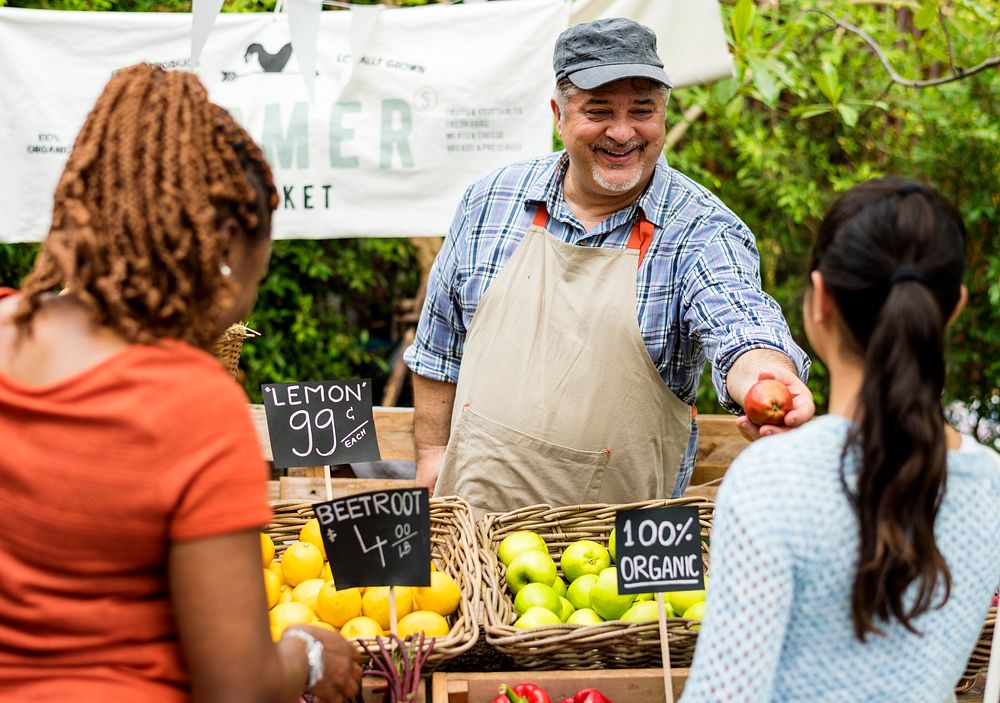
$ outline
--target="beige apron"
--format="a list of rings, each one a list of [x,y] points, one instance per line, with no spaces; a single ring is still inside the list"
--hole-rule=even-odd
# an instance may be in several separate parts
[[[670,391],[653,365],[638,327],[636,311],[636,270],[652,238],[653,226],[643,216],[636,221],[626,250],[578,246],[564,243],[544,230],[549,217],[541,204],[534,221],[511,258],[484,294],[468,330],[457,386],[451,436],[434,494],[463,496],[473,507],[476,516],[541,503],[557,506],[596,503],[618,503],[670,496],[690,434],[692,409]]]

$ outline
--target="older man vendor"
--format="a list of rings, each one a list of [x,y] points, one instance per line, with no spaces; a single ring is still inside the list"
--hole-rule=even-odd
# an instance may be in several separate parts
[[[794,343],[777,303],[761,290],[756,242],[748,227],[710,192],[668,166],[664,157],[665,107],[671,85],[656,51],[655,33],[627,19],[604,19],[572,27],[558,37],[553,59],[557,86],[552,108],[566,150],[500,169],[472,185],[465,194],[432,272],[416,338],[404,357],[414,374],[418,482],[440,495],[458,494],[470,502],[477,514],[535,504],[618,503],[680,494],[690,480],[695,448],[693,406],[704,361],[712,362],[714,385],[724,405],[736,412],[747,389],[765,373],[789,385],[795,400],[786,425],[803,424],[815,411],[804,383],[809,360]],[[741,417],[743,431],[755,435],[760,430]]]

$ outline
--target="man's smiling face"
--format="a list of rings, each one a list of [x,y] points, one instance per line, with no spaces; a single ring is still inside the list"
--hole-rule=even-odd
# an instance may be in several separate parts
[[[665,97],[657,84],[647,79],[628,78],[591,90],[580,90],[569,97],[563,110],[555,106],[559,132],[570,158],[570,179],[583,193],[601,196],[615,196],[634,191],[638,194],[648,183],[663,146],[665,135]]]

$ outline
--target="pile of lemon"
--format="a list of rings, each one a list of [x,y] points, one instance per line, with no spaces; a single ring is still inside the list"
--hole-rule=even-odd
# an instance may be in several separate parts
[[[263,571],[272,637],[277,641],[288,626],[295,624],[308,624],[338,631],[346,638],[383,636],[390,628],[389,588],[385,586],[341,589],[336,588],[321,536],[318,520],[313,518],[301,529],[298,541],[289,544],[279,560],[275,558],[275,544],[268,535],[261,533]],[[400,637],[423,632],[426,637],[444,637],[450,632],[450,626],[446,618],[457,610],[461,595],[459,587],[449,574],[437,570],[432,562],[431,585],[426,587],[395,586],[395,599],[398,622],[397,631]]]

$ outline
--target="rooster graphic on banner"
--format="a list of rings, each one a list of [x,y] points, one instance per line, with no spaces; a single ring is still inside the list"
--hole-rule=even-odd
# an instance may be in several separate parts
[[[246,73],[239,73],[235,71],[222,70],[222,80],[227,83],[243,77],[260,73],[280,73],[284,71],[292,55],[292,45],[289,41],[274,53],[268,51],[263,44],[254,42],[250,44],[246,49],[243,56],[244,63],[251,65],[256,58],[256,64],[260,67],[260,71],[252,70]]]
[[[264,72],[271,73],[275,73],[282,72],[291,57],[292,51],[292,46],[290,42],[284,45],[277,53],[273,54],[269,53],[260,43],[254,43],[247,47],[244,57],[244,62],[249,63],[252,56],[256,56],[258,62]]]

